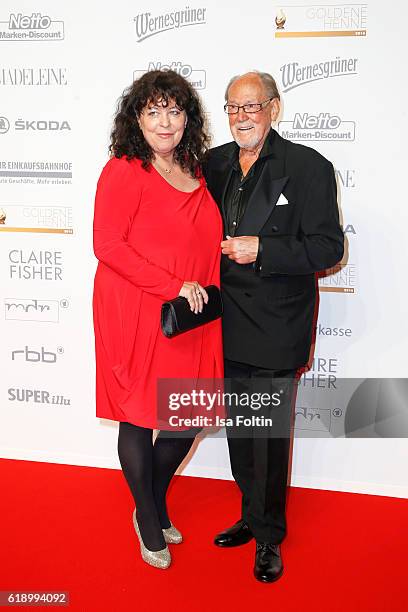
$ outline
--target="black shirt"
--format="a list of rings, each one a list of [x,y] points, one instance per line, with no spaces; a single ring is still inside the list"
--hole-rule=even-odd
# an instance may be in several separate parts
[[[236,144],[236,153],[232,163],[233,170],[226,191],[223,208],[225,234],[234,237],[240,223],[246,210],[249,198],[253,191],[261,173],[265,160],[272,155],[272,144],[274,136],[274,130],[271,129],[266,138],[260,153],[257,159],[251,167],[244,178],[239,161],[239,146]]]

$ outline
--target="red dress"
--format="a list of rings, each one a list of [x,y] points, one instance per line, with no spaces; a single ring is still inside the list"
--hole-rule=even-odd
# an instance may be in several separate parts
[[[94,279],[93,307],[96,361],[96,416],[150,428],[156,428],[156,387],[158,378],[219,378],[223,376],[221,325],[220,319],[170,339],[163,335],[160,328],[160,315],[162,302],[177,297],[184,281],[196,280],[203,286],[214,284],[219,286],[220,244],[222,237],[222,222],[218,209],[201,177],[199,187],[189,194],[172,187],[152,166],[144,170],[139,159],[130,160],[111,158],[103,169],[97,185],[93,228],[94,252],[99,261]]]

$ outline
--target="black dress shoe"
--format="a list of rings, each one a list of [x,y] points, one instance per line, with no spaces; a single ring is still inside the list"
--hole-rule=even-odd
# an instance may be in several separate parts
[[[238,522],[234,524],[231,528],[225,530],[220,533],[215,537],[214,542],[217,546],[224,547],[232,547],[237,546],[248,543],[253,537],[253,535],[247,523],[243,520],[239,520]]]
[[[256,545],[256,550],[254,572],[256,579],[262,582],[269,583],[274,581],[280,578],[283,572],[283,565],[280,552],[280,545],[276,544],[257,542]]]

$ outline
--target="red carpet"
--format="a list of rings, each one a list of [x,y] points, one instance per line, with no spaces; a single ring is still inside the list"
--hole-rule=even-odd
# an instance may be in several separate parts
[[[2,489],[1,520],[1,557],[0,590],[69,591],[71,604],[64,608],[34,608],[92,612],[153,611],[185,612],[251,611],[351,612],[406,611],[408,606],[407,546],[408,542],[408,501],[402,499],[295,488],[290,488],[288,500],[289,533],[282,547],[285,570],[283,577],[275,583],[266,585],[257,582],[252,575],[254,543],[236,549],[220,550],[212,545],[212,537],[219,530],[230,525],[238,518],[239,498],[235,485],[229,482],[185,477],[176,478],[168,495],[173,521],[185,535],[185,543],[171,547],[173,563],[170,569],[163,571],[149,567],[140,559],[138,543],[131,522],[132,503],[121,471],[0,459]]]

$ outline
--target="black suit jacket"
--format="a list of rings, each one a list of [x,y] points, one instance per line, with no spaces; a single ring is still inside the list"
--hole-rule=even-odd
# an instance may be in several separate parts
[[[339,222],[336,181],[332,164],[316,151],[308,147],[290,142],[271,129],[269,136],[273,154],[266,160],[235,235],[259,236],[262,247],[256,264],[241,265],[222,255],[221,278],[224,307],[223,327],[224,343],[224,355],[228,359],[270,369],[295,369],[306,364],[309,356],[316,299],[316,284],[315,273],[335,265],[343,256],[344,236]],[[232,163],[237,151],[237,143],[231,142],[210,150],[203,170],[210,191],[222,211],[226,188],[232,172]],[[288,201],[286,205],[276,205],[282,192]]]

